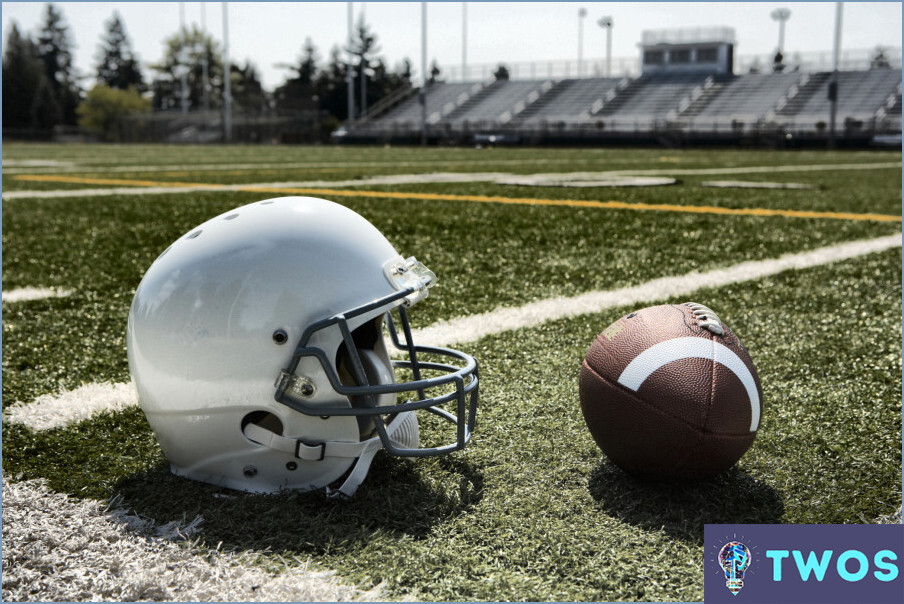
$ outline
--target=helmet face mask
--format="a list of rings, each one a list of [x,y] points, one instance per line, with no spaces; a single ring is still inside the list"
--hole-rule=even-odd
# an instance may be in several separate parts
[[[454,350],[414,345],[406,309],[424,298],[437,277],[413,258],[403,259],[369,222],[342,206],[314,198],[279,198],[244,206],[208,221],[172,245],[148,270],[133,300],[127,337],[130,369],[143,408],[174,473],[205,482],[253,492],[324,489],[339,496],[351,496],[366,474],[373,456],[380,448],[396,455],[415,457],[442,454],[462,449],[471,438],[478,399],[477,363],[471,356]],[[453,442],[433,447],[420,447],[417,413],[432,413],[454,426]],[[403,354],[403,359],[390,356],[386,338]],[[346,474],[343,485],[331,492],[328,487]]]

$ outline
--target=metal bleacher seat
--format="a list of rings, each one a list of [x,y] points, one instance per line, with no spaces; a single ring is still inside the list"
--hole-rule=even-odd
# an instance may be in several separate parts
[[[738,123],[752,124],[762,119],[769,110],[774,108],[778,102],[800,78],[801,74],[793,72],[786,73],[755,73],[738,76],[724,82],[720,91],[694,118],[695,123],[725,124]]]
[[[548,80],[534,80],[518,81],[500,80],[491,85],[492,93],[481,98],[472,104],[462,105],[460,109],[449,114],[443,121],[460,124],[465,122],[472,123],[508,123],[529,105],[552,87],[553,83]]]
[[[681,100],[689,95],[695,88],[703,85],[707,76],[696,74],[676,74],[651,77],[640,77],[622,92],[623,96],[630,95],[630,99],[614,97],[616,102],[602,107],[601,114],[620,120],[637,123],[664,119],[669,113],[677,108]]]
[[[535,125],[547,123],[566,122],[572,122],[588,115],[599,109],[614,92],[620,80],[616,78],[590,78],[586,79],[570,79],[562,80],[544,96],[522,114],[522,122],[526,125]]]
[[[847,119],[856,120],[870,120],[901,81],[901,71],[887,70],[851,71],[838,73],[838,91],[836,109],[837,120],[842,121]],[[803,120],[823,117],[829,114],[830,104],[827,93],[813,95],[794,116],[796,120]]]
[[[483,87],[483,83],[464,82],[454,83],[436,82],[427,88],[426,101],[428,123],[435,123],[451,112]],[[384,124],[419,124],[421,120],[421,107],[418,94],[413,96],[381,117],[380,122]]]

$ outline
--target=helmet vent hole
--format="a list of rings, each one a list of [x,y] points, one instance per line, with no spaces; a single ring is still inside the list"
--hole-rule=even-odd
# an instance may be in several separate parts
[[[224,216],[224,220],[231,221],[229,220],[233,220],[239,216],[239,214],[235,213],[236,214],[231,214],[225,217]]]
[[[245,415],[241,423],[242,432],[248,424],[254,424],[279,435],[283,435],[283,425],[280,419],[275,415],[267,411],[260,410],[251,412]]]
[[[187,239],[194,239],[201,235],[203,231],[199,229],[191,233],[187,236]]]

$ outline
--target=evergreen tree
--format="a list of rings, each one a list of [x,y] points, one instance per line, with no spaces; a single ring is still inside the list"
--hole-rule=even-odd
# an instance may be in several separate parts
[[[325,70],[318,73],[316,87],[320,108],[328,113],[331,123],[337,125],[341,121],[347,119],[348,115],[347,102],[348,86],[347,77],[347,65],[340,55],[340,49],[337,45],[331,49],[330,60]]]
[[[269,101],[263,89],[257,69],[250,61],[246,61],[244,66],[231,65],[231,93],[237,110],[250,114],[256,115],[265,112],[269,107]]]
[[[277,111],[285,114],[289,114],[312,109],[316,110],[319,100],[316,87],[316,82],[318,77],[317,56],[317,51],[311,39],[307,37],[298,66],[289,66],[295,73],[294,77],[287,79],[285,83],[274,91],[274,98]]]
[[[301,58],[299,66],[296,70],[298,75],[297,79],[300,83],[305,84],[313,85],[317,72],[317,50],[309,36],[305,42],[305,46],[303,47],[304,53]]]
[[[106,23],[107,33],[102,39],[98,49],[96,70],[98,82],[111,88],[123,90],[133,87],[140,92],[147,90],[142,75],[140,65],[133,52],[123,23],[118,13],[114,12],[112,18]]]
[[[21,34],[16,23],[12,22],[7,39],[7,43],[2,62],[2,120],[4,128],[17,129],[26,129],[36,126],[33,120],[33,107],[42,86],[47,87],[43,64],[38,56],[37,48],[29,36]]]
[[[47,4],[44,23],[37,37],[37,52],[44,66],[44,73],[54,100],[60,109],[60,122],[66,125],[76,125],[76,108],[80,101],[80,93],[73,68],[69,30],[63,19],[62,13],[52,4]],[[42,120],[49,123],[45,116]],[[48,125],[54,126],[57,122]]]
[[[371,99],[375,96],[369,89],[368,75],[370,74],[373,58],[381,49],[377,44],[377,37],[365,21],[362,13],[355,28],[355,36],[349,50],[356,59],[357,66],[355,75],[359,93],[355,96],[358,103],[363,95],[364,105],[358,108],[361,114],[366,111],[367,106],[371,104]]]

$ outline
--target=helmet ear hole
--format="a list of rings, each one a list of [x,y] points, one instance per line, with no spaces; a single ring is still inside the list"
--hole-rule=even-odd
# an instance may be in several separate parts
[[[241,424],[241,430],[244,432],[245,427],[251,423],[255,424],[278,435],[283,435],[283,425],[281,420],[274,414],[266,411],[254,411],[247,414],[243,417]]]

